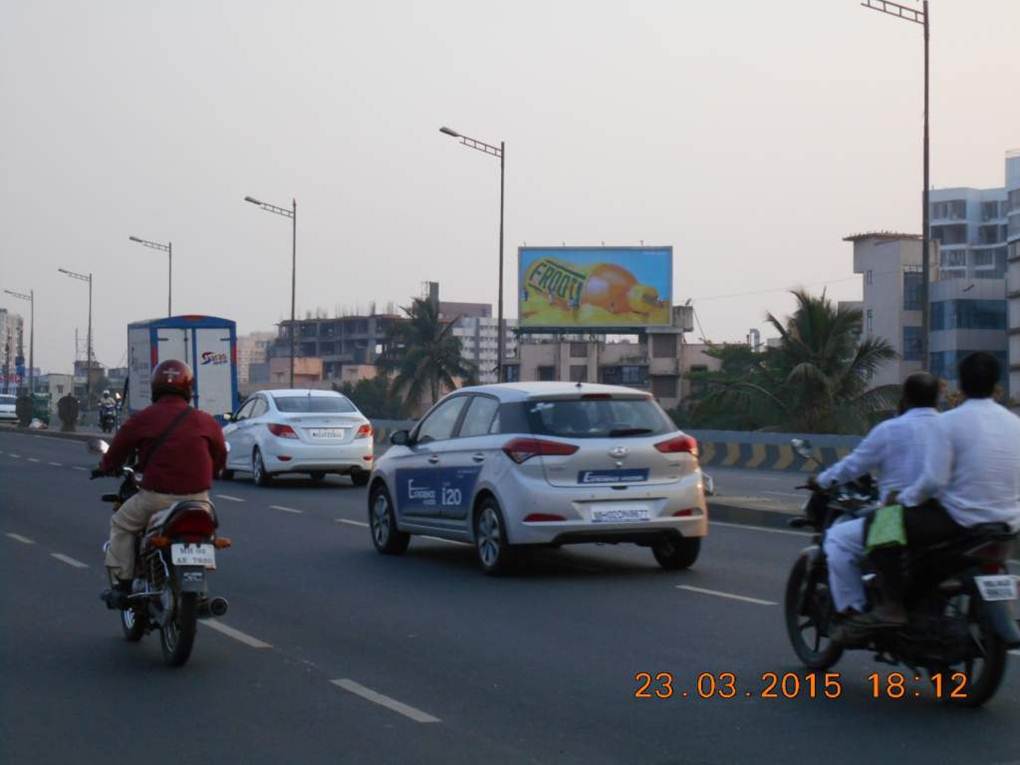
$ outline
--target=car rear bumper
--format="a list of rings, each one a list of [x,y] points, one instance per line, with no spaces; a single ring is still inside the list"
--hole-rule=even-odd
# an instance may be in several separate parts
[[[332,446],[308,445],[289,439],[278,439],[272,449],[267,449],[264,456],[266,468],[270,473],[299,472],[335,472],[346,473],[358,469],[369,471],[373,468],[373,444],[371,439],[358,439],[366,442]]]

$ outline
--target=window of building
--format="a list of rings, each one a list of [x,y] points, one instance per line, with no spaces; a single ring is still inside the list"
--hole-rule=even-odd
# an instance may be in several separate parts
[[[943,245],[958,245],[967,243],[967,228],[966,224],[950,224],[952,225],[931,226],[932,239]]]
[[[676,398],[677,384],[677,378],[672,376],[653,376],[651,379],[651,391],[654,396],[659,399],[667,399]]]
[[[537,369],[538,381],[553,381],[556,379],[554,366],[538,366]]]
[[[903,308],[908,311],[921,310],[922,306],[923,273],[910,271],[904,273],[903,284]]]
[[[570,356],[573,358],[588,358],[588,344],[585,342],[579,342],[575,341],[570,343]]]
[[[632,365],[625,365],[620,367],[621,381],[623,385],[647,385],[647,367]]]
[[[966,267],[966,250],[954,250],[952,251],[945,251],[940,253],[940,265],[945,268],[952,267]]]
[[[569,380],[572,382],[588,382],[588,370],[587,365],[582,364],[580,365],[571,365],[569,368]]]
[[[922,332],[921,327],[915,326],[903,326],[903,347],[902,358],[907,361],[922,361]]]
[[[670,334],[656,334],[651,336],[652,344],[652,358],[676,358],[677,354],[676,335]]]
[[[998,243],[1003,237],[1000,236],[1001,233],[1005,233],[1000,225],[986,225],[978,227],[978,244],[985,245]]]
[[[504,365],[504,375],[507,382],[520,382],[520,367],[516,364]]]
[[[938,301],[931,303],[931,326],[934,331],[941,331],[965,329],[1007,330],[1006,300],[957,299],[959,300]]]
[[[953,381],[958,380],[958,365],[965,357],[976,351],[970,350],[930,352],[929,371],[937,377]],[[1001,369],[999,384],[1005,385],[1008,372],[1007,353],[1003,351],[984,351],[989,352],[999,360]]]
[[[999,209],[1000,205],[998,201],[994,201],[990,202],[983,202],[981,205],[981,221],[987,221],[997,219],[999,217]]]
[[[1007,206],[1009,211],[1020,211],[1020,189],[1009,191]]]
[[[873,309],[866,309],[866,332],[870,335],[873,331]]]
[[[870,268],[866,272],[865,284],[872,285],[873,283],[873,272]]]

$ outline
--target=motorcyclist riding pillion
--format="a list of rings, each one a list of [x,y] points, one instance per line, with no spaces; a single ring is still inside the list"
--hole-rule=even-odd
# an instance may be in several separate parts
[[[181,500],[207,501],[213,478],[225,465],[226,447],[221,428],[211,416],[190,406],[194,376],[191,368],[182,361],[166,360],[156,367],[151,378],[152,404],[129,419],[117,433],[99,468],[104,473],[116,473],[135,452],[138,458],[137,471],[142,474],[141,490],[125,502],[112,517],[106,565],[119,583],[101,595],[110,608],[123,608],[130,593],[135,559],[135,537],[145,529],[152,515]]]
[[[853,480],[870,473],[877,473],[880,497],[884,502],[892,495],[907,488],[921,474],[928,445],[935,437],[938,414],[935,408],[939,392],[939,380],[927,373],[922,372],[909,375],[904,382],[898,417],[883,422],[876,426],[851,454],[819,475],[814,481],[822,490]],[[884,603],[875,608],[875,613],[864,617],[868,601],[862,579],[861,562],[865,553],[865,518],[858,518],[833,525],[826,534],[825,549],[829,564],[830,588],[839,623],[833,638],[839,640],[842,622],[863,618],[895,621],[899,614],[884,613],[887,608],[903,608]]]
[[[102,392],[102,395],[100,401],[100,407],[116,407],[117,403],[116,399],[112,396],[110,391],[111,390],[107,389]]]

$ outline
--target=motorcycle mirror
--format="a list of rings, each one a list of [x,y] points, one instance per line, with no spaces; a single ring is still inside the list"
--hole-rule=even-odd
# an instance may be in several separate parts
[[[804,439],[794,438],[790,442],[793,449],[798,455],[805,459],[813,459],[812,448],[810,441]]]
[[[86,443],[86,447],[88,452],[101,455],[106,453],[109,449],[109,445],[105,440],[97,438],[91,438]]]
[[[222,418],[226,424],[233,420],[233,414],[229,412],[222,414]]]

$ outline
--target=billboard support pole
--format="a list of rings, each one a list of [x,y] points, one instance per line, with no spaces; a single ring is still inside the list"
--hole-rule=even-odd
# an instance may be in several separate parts
[[[505,142],[501,141],[500,148],[500,212],[499,235],[499,268],[498,285],[497,354],[497,382],[504,382],[504,350],[505,340],[504,317],[504,209],[505,187],[505,159],[506,155]]]

